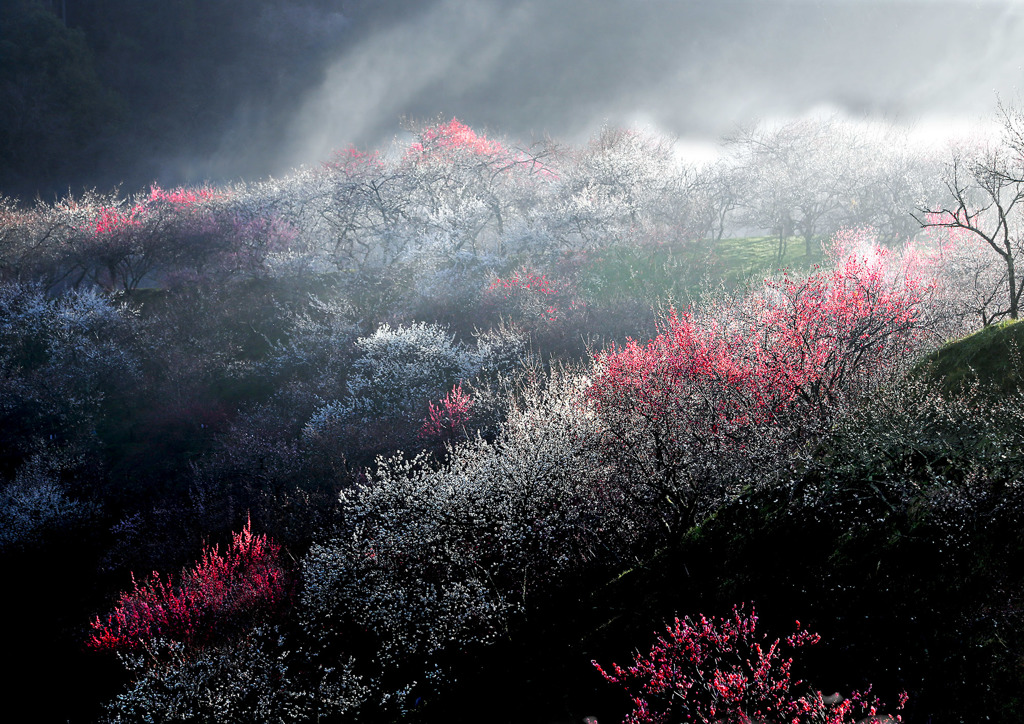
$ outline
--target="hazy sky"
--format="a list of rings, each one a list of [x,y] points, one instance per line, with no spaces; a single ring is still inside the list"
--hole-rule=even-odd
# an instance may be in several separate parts
[[[578,143],[603,123],[650,125],[694,143],[712,143],[739,124],[831,111],[934,128],[989,118],[998,95],[1013,102],[1024,79],[1024,1],[976,0],[427,0],[401,5],[406,9],[358,37],[351,36],[325,73],[324,81],[296,112],[275,165],[280,169],[325,158],[334,147],[381,145],[400,131],[401,118],[457,117],[474,127],[524,140],[545,134]]]

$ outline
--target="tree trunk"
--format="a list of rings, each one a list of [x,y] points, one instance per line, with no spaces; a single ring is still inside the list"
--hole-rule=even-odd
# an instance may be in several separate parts
[[[1015,320],[1019,318],[1019,304],[1020,290],[1017,289],[1016,282],[1014,257],[1011,252],[1006,258],[1007,268],[1007,278],[1009,290],[1009,314],[1010,318]]]

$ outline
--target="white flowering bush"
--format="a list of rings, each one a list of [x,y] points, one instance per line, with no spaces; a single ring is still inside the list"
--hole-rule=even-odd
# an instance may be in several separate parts
[[[308,308],[290,315],[287,338],[273,345],[267,358],[262,364],[265,372],[278,380],[301,379],[322,395],[340,395],[348,369],[357,353],[355,343],[358,336],[358,325],[351,320],[351,309],[341,299],[324,299],[314,296],[309,299]]]
[[[130,314],[93,291],[69,292],[56,298],[47,298],[39,286],[11,283],[0,285],[0,458],[10,456],[18,462],[33,451],[42,440],[56,444],[87,444],[92,437],[106,401],[114,394],[123,392],[139,375],[139,366],[133,320]]]
[[[69,497],[57,478],[57,472],[52,470],[41,458],[36,457],[21,467],[12,481],[0,488],[0,551],[33,543],[49,531],[59,527],[66,527],[85,518],[92,512],[93,506]]]
[[[563,576],[621,544],[622,532],[606,514],[603,489],[604,469],[588,442],[593,434],[594,419],[583,411],[580,378],[560,373],[546,387],[530,390],[524,403],[511,410],[495,441],[471,440],[454,447],[443,465],[434,468],[426,455],[382,461],[366,483],[342,494],[343,533],[311,548],[303,562],[302,612],[311,631],[331,631],[348,624],[375,636],[379,664],[387,670],[404,669],[410,677],[442,665],[447,655],[487,643],[504,634],[538,589],[555,585]],[[401,688],[402,681],[388,685]]]
[[[333,419],[344,417],[356,422],[368,423],[383,419],[420,417],[429,400],[461,380],[471,378],[479,368],[479,359],[474,350],[457,341],[442,326],[426,323],[394,326],[384,324],[372,334],[355,340],[358,356],[353,363],[345,397],[340,401],[326,405],[310,422],[311,431]]]
[[[480,367],[479,356],[473,348],[455,340],[444,327],[434,324],[414,323],[407,326],[382,325],[373,334],[355,340],[355,358],[349,370],[345,391],[340,398],[326,401],[317,408],[303,428],[303,438],[310,450],[336,458],[342,454],[358,464],[370,463],[374,457],[416,445],[417,436],[430,403],[441,397],[457,383],[475,375]]]
[[[330,666],[306,652],[291,648],[287,638],[272,629],[258,628],[241,640],[225,646],[208,648],[195,653],[187,653],[181,644],[166,642],[156,643],[157,663],[151,653],[121,655],[122,662],[133,676],[131,685],[108,705],[104,721],[110,724],[126,724],[130,722],[194,722],[199,721],[247,724],[254,722],[305,722],[353,715],[367,698],[368,690],[354,670],[354,662],[350,657]]]
[[[497,326],[476,332],[476,344],[481,364],[481,374],[488,376],[510,374],[530,363],[534,356],[529,352],[530,342],[529,334],[520,327],[501,320]]]

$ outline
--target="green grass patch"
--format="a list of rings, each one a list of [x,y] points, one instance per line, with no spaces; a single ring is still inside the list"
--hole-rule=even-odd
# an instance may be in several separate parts
[[[798,272],[806,271],[823,262],[824,256],[820,242],[812,241],[809,249],[801,238],[789,238],[783,246],[783,253],[780,260],[778,237],[770,236],[723,239],[713,246],[713,259],[709,270],[712,276],[729,286],[741,284],[756,276],[769,276],[787,268]]]
[[[787,239],[781,261],[779,255],[779,241],[777,237],[743,237],[704,242],[684,246],[662,245],[619,245],[606,248],[596,253],[585,266],[581,286],[583,292],[592,302],[611,303],[620,299],[640,300],[655,305],[671,303],[682,306],[697,301],[705,287],[722,285],[733,288],[759,276],[770,276],[785,268],[799,272],[808,270],[824,261],[820,243],[812,242],[809,254],[803,240],[798,238]]]
[[[622,299],[641,300],[648,303],[688,301],[691,289],[698,287],[706,262],[707,252],[699,247],[678,247],[666,245],[627,245],[623,244],[602,249],[591,258],[583,271],[581,290],[589,299],[598,303],[612,303]]]
[[[1008,320],[999,324],[986,327],[962,339],[949,343],[927,357],[914,369],[917,374],[926,374],[936,380],[941,380],[944,391],[953,392],[967,385],[976,383],[1002,394],[1009,394],[1024,388],[1024,325],[1017,320]]]

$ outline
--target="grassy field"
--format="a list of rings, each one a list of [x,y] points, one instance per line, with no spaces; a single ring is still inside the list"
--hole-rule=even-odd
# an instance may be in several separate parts
[[[687,246],[657,245],[646,246],[622,245],[603,250],[584,265],[582,291],[593,301],[609,303],[619,299],[640,299],[655,305],[675,304],[684,305],[696,302],[707,290],[722,287],[733,289],[753,279],[768,276],[787,268],[796,271],[805,271],[822,262],[824,257],[820,243],[811,244],[811,253],[807,253],[802,239],[794,238],[788,240],[781,261],[778,254],[779,244],[777,237],[743,237],[704,242]]]

